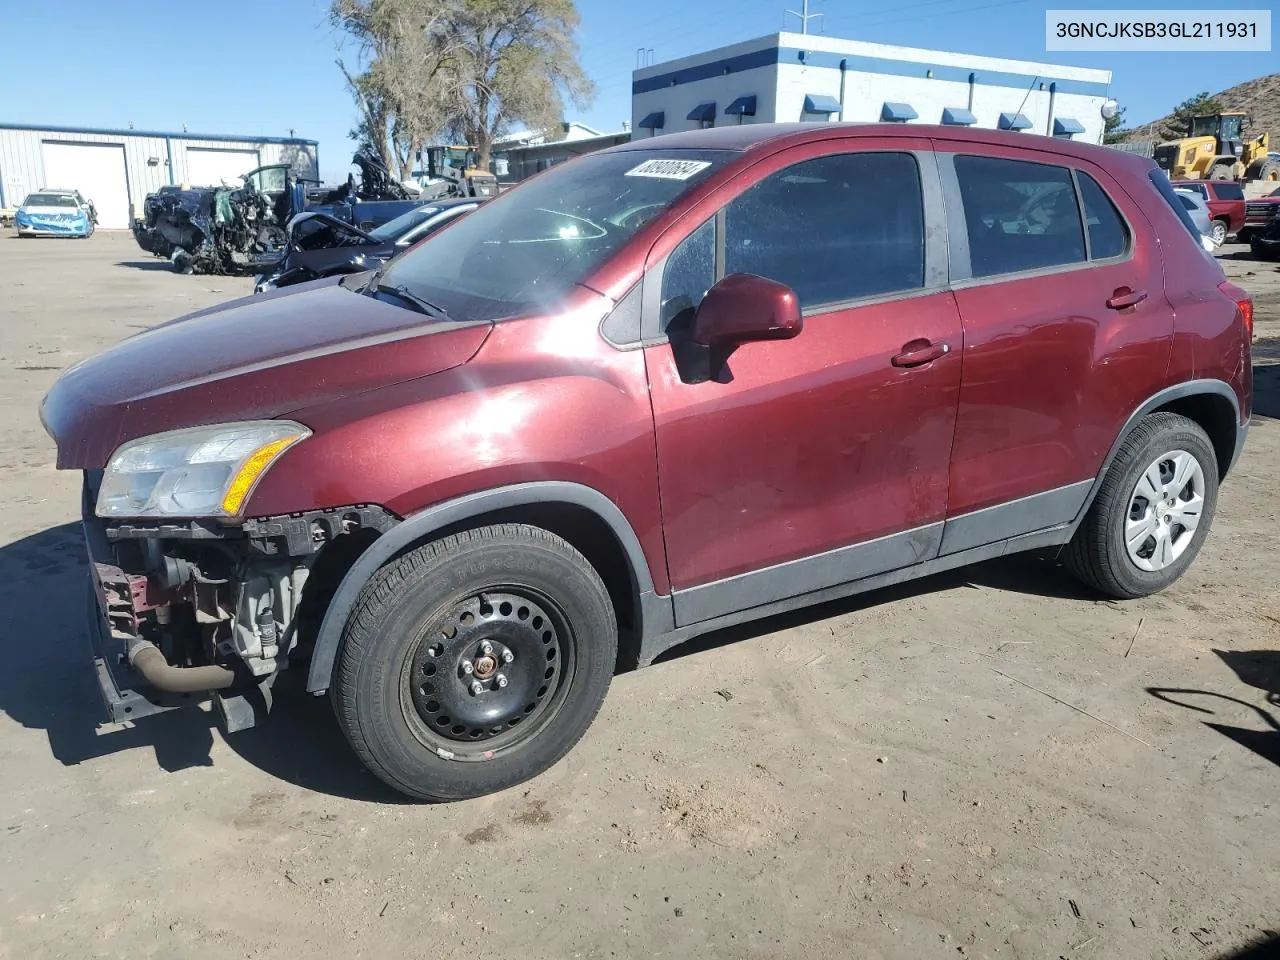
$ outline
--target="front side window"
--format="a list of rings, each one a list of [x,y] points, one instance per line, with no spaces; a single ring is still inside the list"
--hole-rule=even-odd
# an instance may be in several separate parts
[[[1093,177],[1082,171],[1076,171],[1088,229],[1090,258],[1096,260],[1122,256],[1128,248],[1128,233],[1124,222],[1112,201]]]
[[[983,277],[1083,263],[1086,259],[1084,235],[1071,172],[1066,167],[998,158],[956,155],[954,161],[965,213],[973,277]]]
[[[661,298],[661,326],[664,331],[674,323],[687,324],[706,293],[715,282],[715,221],[713,217],[683,240],[668,258],[663,275]]]
[[[919,289],[924,283],[924,212],[918,163],[910,153],[868,152],[827,156],[797,163],[767,177],[730,202],[725,211],[725,274],[750,273],[783,283],[795,290],[802,309]]]
[[[418,296],[441,306],[457,319],[497,319],[557,306],[572,288],[613,257],[643,227],[739,154],[731,151],[654,148],[590,154],[528,180],[478,207],[446,232],[435,234],[391,262],[382,282],[405,287]]]
[[[248,179],[256,191],[267,194],[280,193],[285,190],[287,170],[283,167],[272,167],[255,171]]]

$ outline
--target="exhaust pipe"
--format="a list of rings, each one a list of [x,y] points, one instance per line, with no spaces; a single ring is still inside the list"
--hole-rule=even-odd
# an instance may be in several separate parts
[[[153,686],[160,690],[175,693],[197,693],[225,689],[231,686],[235,678],[234,673],[226,667],[215,665],[187,667],[176,667],[169,664],[159,649],[149,641],[139,639],[129,642],[127,653],[130,664]]]

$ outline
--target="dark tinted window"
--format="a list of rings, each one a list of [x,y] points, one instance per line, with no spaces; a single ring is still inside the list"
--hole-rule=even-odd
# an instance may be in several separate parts
[[[752,273],[784,283],[795,289],[802,308],[921,288],[924,274],[923,207],[918,167],[914,157],[905,153],[858,153],[819,158],[799,163],[771,175],[731,202],[726,209],[725,273]]]
[[[684,240],[669,256],[663,276],[661,322],[663,331],[676,319],[687,322],[707,291],[715,283],[715,222],[713,217]]]
[[[1084,232],[1069,169],[1063,167],[987,157],[955,156],[955,167],[964,204],[973,275],[979,277],[1085,262]]]
[[[1101,186],[1087,173],[1076,171],[1088,228],[1091,259],[1104,259],[1122,255],[1128,247],[1126,226],[1114,205]]]
[[[1240,184],[1215,182],[1211,188],[1217,199],[1227,201],[1245,200],[1243,189]]]

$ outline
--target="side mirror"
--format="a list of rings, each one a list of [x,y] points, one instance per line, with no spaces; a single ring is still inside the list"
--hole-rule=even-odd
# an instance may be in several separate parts
[[[803,323],[796,292],[786,285],[751,274],[731,274],[723,278],[706,293],[695,313],[691,340],[727,357],[734,348],[746,342],[792,339],[801,332]]]

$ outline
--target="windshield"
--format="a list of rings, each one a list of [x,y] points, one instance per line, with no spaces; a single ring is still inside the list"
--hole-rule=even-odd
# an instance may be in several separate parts
[[[23,206],[66,207],[77,207],[77,202],[73,196],[61,194],[42,194],[38,193],[27,196]]]
[[[424,220],[442,211],[441,207],[430,205],[425,205],[411,210],[370,231],[370,235],[381,241],[391,242],[397,239],[419,224]]]
[[[547,171],[474,210],[447,231],[448,241],[435,246],[433,236],[388,266],[384,283],[405,287],[461,319],[495,319],[555,305],[581,280],[612,257],[646,223],[738,154],[728,151],[653,150],[593,154]]]

